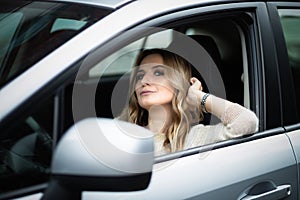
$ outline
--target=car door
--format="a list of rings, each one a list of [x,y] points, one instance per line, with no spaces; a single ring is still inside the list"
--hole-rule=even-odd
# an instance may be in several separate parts
[[[225,94],[226,98],[239,103],[255,111],[260,121],[259,131],[251,136],[199,147],[172,154],[160,156],[155,159],[155,164],[150,185],[145,191],[119,193],[92,191],[83,192],[83,199],[97,199],[102,198],[125,199],[238,199],[298,199],[297,172],[296,162],[293,149],[283,127],[281,111],[281,102],[280,94],[278,70],[279,66],[277,59],[275,44],[266,3],[237,3],[206,6],[172,13],[147,22],[142,26],[151,27],[166,27],[175,30],[186,30],[185,35],[192,35],[200,32],[215,38],[221,52],[223,68],[218,68],[225,86],[217,85],[222,91],[210,89],[220,95]],[[240,87],[237,78],[242,78],[244,84]],[[233,53],[236,58],[232,59],[227,54]],[[184,44],[180,43],[177,47],[184,48]],[[193,23],[198,24],[199,26],[192,27]],[[195,51],[190,51],[186,54],[195,53]],[[226,41],[232,45],[225,45]],[[240,75],[237,71],[241,71]]]
[[[299,48],[300,43],[299,36],[300,32],[299,28],[300,18],[300,6],[299,2],[286,2],[274,3],[269,3],[270,14],[272,17],[272,24],[275,34],[278,56],[280,70],[282,94],[282,102],[283,122],[288,135],[294,150],[298,168],[298,187],[299,189],[299,156],[300,152],[299,147],[299,110],[299,100],[300,96],[299,83],[299,70],[300,64],[299,57],[300,53]],[[298,198],[300,197],[298,189]]]

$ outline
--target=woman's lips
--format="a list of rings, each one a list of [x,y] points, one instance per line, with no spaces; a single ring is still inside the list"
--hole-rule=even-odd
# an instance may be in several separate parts
[[[147,90],[145,91],[143,91],[139,94],[142,96],[148,95],[153,93],[153,91]]]

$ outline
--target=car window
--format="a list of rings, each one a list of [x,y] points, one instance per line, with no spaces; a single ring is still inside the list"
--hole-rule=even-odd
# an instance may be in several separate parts
[[[74,36],[109,13],[110,11],[93,7],[70,4],[53,2],[25,1],[9,1],[5,0],[0,2],[0,83],[0,87],[11,80],[30,67],[61,45]]]
[[[0,194],[11,191],[47,182],[49,175],[49,170],[51,161],[53,145],[53,140],[54,108],[54,97],[52,96],[46,100],[39,102],[25,115],[17,121],[12,124],[3,131],[1,131],[0,140]]]
[[[300,58],[300,36],[299,38],[300,32],[300,10],[298,9],[279,9],[279,13],[287,48],[290,67],[291,67],[294,85],[294,88],[296,96],[296,100],[298,109],[297,111],[299,117],[300,111]]]
[[[181,34],[189,38],[204,48],[208,52],[208,56],[212,59],[214,65],[218,68],[217,70],[220,75],[222,80],[220,80],[224,86],[224,91],[219,91],[221,96],[245,106],[245,107],[250,108],[249,72],[248,60],[246,51],[247,49],[243,31],[232,19],[223,19],[210,22],[201,22],[186,24],[179,28],[184,31],[177,31],[177,27],[161,30],[155,33],[139,39],[130,43],[111,54],[91,68],[85,78],[85,82],[91,82],[92,79],[99,81],[100,85],[107,85],[113,79],[117,79],[129,73],[133,68],[137,55],[142,49],[159,48],[168,48],[177,43],[179,39],[174,38],[174,35],[179,35]],[[108,87],[112,92],[117,80]],[[105,112],[99,112],[101,116],[108,116],[112,117],[111,113],[107,115]],[[225,34],[221,34],[223,28],[227,30]],[[200,73],[197,68],[195,70],[195,74]],[[103,95],[101,98],[101,102],[103,102]]]
[[[147,35],[142,31],[143,36],[136,33],[136,38],[130,34],[131,40],[127,39],[125,44],[118,49],[102,59],[101,47],[98,54],[96,53],[90,57],[91,60],[83,63],[93,63],[88,70],[81,70],[82,72],[87,71],[87,73],[77,77],[74,84],[73,92],[73,100],[77,98],[78,110],[76,116],[79,119],[90,116],[104,117],[109,118],[118,118],[127,102],[126,98],[128,93],[130,77],[137,55],[142,49],[161,48],[166,48],[176,52],[193,62],[193,75],[200,79],[203,84],[206,91],[240,104],[250,109],[256,108],[254,102],[251,102],[250,83],[251,68],[247,52],[249,48],[244,31],[249,30],[236,22],[236,18],[230,16],[225,18],[216,18],[201,20],[197,19],[184,21],[174,25],[168,25],[167,28],[159,27],[153,28]],[[201,123],[206,124],[215,124],[220,122],[209,114],[207,114]],[[192,50],[189,45],[182,44],[182,41],[191,41],[191,46],[195,45],[201,49],[194,48]],[[207,73],[203,78],[203,73]],[[89,102],[87,99],[93,99]]]

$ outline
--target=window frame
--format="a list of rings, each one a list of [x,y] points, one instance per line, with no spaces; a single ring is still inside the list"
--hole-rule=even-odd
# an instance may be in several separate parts
[[[278,96],[279,92],[278,88],[274,88],[270,82],[274,80],[278,81],[276,70],[272,69],[267,79],[264,75],[268,72],[269,68],[265,67],[270,63],[274,64],[274,52],[269,53],[266,59],[261,56],[265,55],[270,50],[266,48],[267,44],[273,43],[273,37],[269,36],[270,27],[268,23],[268,17],[265,3],[236,3],[234,4],[230,4],[214,6],[210,6],[181,11],[176,12],[162,16],[141,24],[135,27],[163,27],[167,26],[178,19],[184,19],[195,16],[204,17],[213,13],[222,12],[229,14],[233,12],[252,12],[255,16],[253,25],[249,33],[247,48],[247,53],[249,61],[249,75],[250,79],[251,107],[258,116],[260,121],[259,132],[253,135],[235,140],[229,140],[203,147],[197,147],[179,152],[158,157],[155,159],[155,163],[158,163],[183,157],[210,150],[217,149],[250,141],[270,136],[281,134],[284,132],[281,126],[281,115],[277,115],[280,109],[280,99],[273,100],[270,105],[267,103],[269,99],[273,99],[273,94]],[[122,47],[131,40],[136,40],[135,35],[127,33],[127,34],[119,36],[117,40],[112,40],[95,51],[98,56],[92,55],[98,59],[97,60],[100,60],[111,54],[118,47]],[[268,122],[268,116],[275,116],[275,120]],[[96,58],[93,58],[91,63],[96,62]],[[126,39],[122,42],[121,42],[122,38]],[[267,39],[266,42],[261,38]],[[267,88],[273,87],[272,90]],[[268,84],[266,87],[266,81]]]
[[[258,116],[260,121],[259,133],[244,138],[240,138],[237,140],[228,140],[215,144],[211,144],[204,147],[197,147],[179,152],[161,156],[155,159],[155,163],[163,162],[181,157],[187,156],[206,151],[225,147],[258,139],[283,133],[283,130],[280,125],[281,116],[275,116],[275,119],[272,124],[268,124],[266,113],[268,110],[270,116],[279,113],[279,99],[272,101],[271,105],[266,104],[267,100],[278,94],[278,90],[274,89],[267,94],[265,82],[273,79],[274,77],[277,81],[277,72],[272,71],[269,80],[265,80],[265,66],[269,63],[273,63],[272,57],[273,56],[272,52],[266,61],[261,57],[268,50],[261,47],[272,42],[272,37],[267,36],[269,38],[266,42],[262,42],[261,31],[266,36],[270,28],[269,26],[265,27],[268,22],[267,20],[260,21],[262,17],[267,17],[267,11],[264,3],[237,3],[235,4],[229,4],[209,7],[211,6],[189,9],[191,10],[180,11],[162,16],[138,25],[134,28],[145,27],[164,27],[169,25],[177,19],[184,19],[195,16],[204,17],[221,11],[228,14],[228,15],[233,12],[252,12],[255,16],[256,23],[254,22],[249,33],[247,48],[247,53],[249,61],[248,67],[250,68],[249,74],[251,103],[251,107]],[[116,49],[121,48],[133,41],[137,40],[136,35],[135,36],[137,29],[132,32],[126,32],[122,35],[118,35],[116,40],[113,39],[109,42],[103,45],[92,52],[83,60],[88,59],[89,66],[97,63],[113,53]],[[144,37],[139,34],[139,38]]]
[[[267,81],[264,76],[265,72],[262,55],[266,50],[261,47],[263,44],[261,36],[262,32],[265,34],[268,31],[269,27],[265,28],[267,21],[262,21],[261,18],[267,15],[266,7],[264,3],[235,3],[231,4],[227,4],[209,7],[211,6],[191,9],[179,12],[175,12],[171,14],[157,18],[142,25],[145,26],[156,26],[167,25],[171,22],[176,20],[176,18],[182,20],[191,16],[206,17],[204,16],[223,13],[224,15],[236,12],[252,12],[254,15],[254,22],[249,33],[249,38],[247,46],[248,62],[249,77],[251,107],[258,116],[260,123],[259,132],[244,138],[223,141],[216,144],[210,144],[181,151],[161,156],[155,158],[155,163],[160,163],[208,151],[226,147],[258,139],[283,133],[283,129],[280,126],[280,116],[274,121],[274,125],[269,124],[266,119],[267,117],[266,110],[271,111],[269,115],[271,116],[278,112],[279,106],[279,101],[273,101],[273,105],[267,105],[267,99],[271,98],[272,94],[266,94],[266,87],[265,82]],[[272,37],[265,43],[272,43]],[[279,91],[273,90],[276,95]],[[271,58],[269,58],[268,62],[272,62]],[[271,75],[276,77],[275,72]]]
[[[280,88],[274,87],[274,80],[279,86],[279,78],[277,72],[276,54],[272,49],[270,50],[269,46],[274,44],[274,40],[269,22],[269,17],[266,5],[264,2],[256,2],[246,3],[242,2],[240,3],[232,3],[196,8],[188,10],[176,12],[157,18],[143,24],[143,26],[159,26],[174,21],[176,19],[182,19],[193,16],[208,15],[212,13],[217,13],[217,14],[242,11],[247,12],[252,12],[254,15],[254,20],[252,28],[249,32],[249,46],[247,46],[248,60],[249,64],[248,69],[253,70],[249,72],[250,84],[250,95],[251,99],[250,101],[255,102],[255,105],[250,105],[259,118],[260,124],[259,131],[276,128],[282,125],[282,120],[280,115],[281,111],[280,103],[281,99],[274,99],[273,96],[280,96],[279,89]]]

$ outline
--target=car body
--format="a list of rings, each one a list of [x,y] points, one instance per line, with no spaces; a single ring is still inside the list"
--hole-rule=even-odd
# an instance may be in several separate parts
[[[59,174],[64,178],[76,171],[77,179],[71,179],[77,183],[86,183],[90,181],[87,176],[95,176],[93,180],[100,187],[83,188],[66,181],[67,191],[85,199],[260,199],[300,199],[299,159],[300,153],[300,108],[300,92],[298,83],[300,66],[300,40],[298,36],[300,32],[300,3],[296,1],[264,1],[190,0],[163,0],[156,2],[149,0],[125,1],[87,0],[29,1],[5,1],[0,2],[0,36],[1,55],[0,62],[0,123],[1,153],[0,198],[40,199],[45,192],[44,198],[52,195],[53,178],[58,182],[63,179],[55,179]],[[126,102],[128,75],[141,48],[167,48],[187,58],[201,75],[208,91],[219,96],[241,104],[255,112],[259,119],[259,130],[250,136],[207,145],[153,158],[149,155],[144,160],[148,165],[140,171],[136,168],[136,174],[142,174],[143,184],[135,181],[142,179],[130,179],[132,172],[115,173],[104,168],[97,173],[93,164],[81,172],[79,166],[83,168],[86,155],[72,147],[62,145],[76,136],[75,126],[86,128],[90,134],[95,132],[88,124],[103,118],[116,118]],[[143,140],[122,144],[118,138],[115,142],[126,151],[138,145],[139,152],[148,152],[141,146]],[[122,160],[130,166],[130,162],[117,152],[113,154],[107,153],[113,162]],[[208,124],[217,123],[213,117],[208,116]],[[106,152],[106,148],[99,146],[99,151]],[[132,161],[138,163],[138,158],[133,156]],[[103,131],[105,135],[115,129]],[[128,187],[116,184],[125,182]],[[79,140],[77,147],[83,149]],[[60,190],[54,190],[59,197]],[[114,128],[110,121],[107,126]],[[87,117],[92,120],[83,122]],[[43,143],[37,146],[36,141]]]

